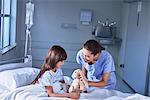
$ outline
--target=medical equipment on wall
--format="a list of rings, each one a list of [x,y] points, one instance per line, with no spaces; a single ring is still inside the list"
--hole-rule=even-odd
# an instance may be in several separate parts
[[[94,28],[93,26],[92,34],[96,36],[97,37],[110,38],[115,38],[116,31],[116,27],[114,25],[117,23],[113,21],[114,22],[110,22],[108,18],[107,18],[105,22],[102,22],[98,20],[97,24]]]
[[[34,9],[34,5],[31,1],[31,0],[28,1],[30,2],[26,3],[26,13],[25,20],[26,28],[26,32],[25,45],[25,51],[24,55],[26,58],[28,50],[28,46],[29,48],[29,55],[31,55],[31,28],[33,24],[33,19]],[[29,40],[29,46],[28,45],[28,38]]]

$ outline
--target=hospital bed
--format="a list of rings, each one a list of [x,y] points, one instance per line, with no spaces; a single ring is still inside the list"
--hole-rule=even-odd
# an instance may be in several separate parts
[[[44,89],[37,85],[32,85],[30,84],[34,79],[37,75],[39,73],[40,69],[36,68],[33,68],[31,64],[32,61],[30,60],[25,61],[27,62],[19,63],[15,63],[0,65],[0,100],[70,100],[70,98],[51,97],[48,97],[46,92]],[[81,93],[79,100],[150,100],[150,97],[149,97],[142,95],[135,93],[137,94],[133,94],[125,93],[115,90],[99,89],[95,89],[95,90],[89,93]]]

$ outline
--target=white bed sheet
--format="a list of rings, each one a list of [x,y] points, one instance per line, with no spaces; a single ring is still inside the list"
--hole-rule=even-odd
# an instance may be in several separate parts
[[[52,97],[48,97],[46,92],[45,89],[44,89],[38,85],[30,85],[19,87],[13,89],[9,89],[9,88],[2,84],[0,84],[0,100],[71,100],[70,98],[66,98]],[[145,96],[138,94],[133,94],[125,93],[115,90],[99,89],[97,89],[89,93],[81,93],[79,100],[150,100],[150,97]],[[69,83],[69,78],[65,78],[67,82],[68,81]],[[15,68],[17,71],[16,67],[15,65]],[[9,69],[4,69],[7,70]]]
[[[17,88],[12,90],[8,90],[3,87],[0,86],[0,100],[71,100],[70,98],[66,98],[52,97],[48,97],[47,94],[43,88],[37,85],[27,85],[29,86],[25,86]],[[125,93],[115,90],[100,89],[96,89],[96,90],[90,93],[81,93],[81,95],[79,99],[80,100],[150,100],[150,97],[148,97],[138,94],[131,94]]]

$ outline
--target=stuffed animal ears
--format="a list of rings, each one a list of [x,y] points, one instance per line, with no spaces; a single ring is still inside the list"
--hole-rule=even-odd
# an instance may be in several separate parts
[[[82,72],[81,69],[77,69],[73,72],[71,77],[74,79],[78,76],[76,75],[78,75]]]

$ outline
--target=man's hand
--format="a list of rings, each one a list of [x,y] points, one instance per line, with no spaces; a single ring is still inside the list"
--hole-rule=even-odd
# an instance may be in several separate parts
[[[110,77],[110,73],[105,73],[102,77],[102,79],[100,81],[96,82],[90,81],[88,82],[89,86],[102,87],[106,86],[108,83],[108,81]]]

